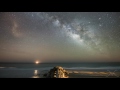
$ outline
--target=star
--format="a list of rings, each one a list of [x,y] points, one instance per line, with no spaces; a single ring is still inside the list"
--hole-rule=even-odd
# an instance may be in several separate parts
[[[103,25],[99,24],[100,27]]]
[[[98,19],[101,20],[101,18]]]
[[[92,22],[87,22],[90,23]]]
[[[0,45],[1,47],[0,54],[2,57],[0,56],[0,61],[4,60],[5,59],[6,61],[15,59],[19,61],[19,59],[24,60],[22,61],[27,60],[32,62],[36,58],[40,58],[43,63],[45,59],[46,63],[48,61],[52,59],[52,60],[62,58],[66,60],[71,58],[73,59],[78,58],[78,61],[86,60],[87,61],[92,61],[90,60],[96,61],[103,60],[110,61],[114,60],[116,61],[120,61],[115,59],[119,59],[120,57],[120,47],[119,49],[120,43],[120,30],[119,32],[120,26],[120,13],[118,12],[73,12],[21,12],[2,12],[0,15],[1,19],[0,20]],[[6,50],[2,50],[3,46],[8,48]],[[107,59],[104,57],[108,57],[108,59]],[[111,56],[112,58],[111,60],[110,58]]]

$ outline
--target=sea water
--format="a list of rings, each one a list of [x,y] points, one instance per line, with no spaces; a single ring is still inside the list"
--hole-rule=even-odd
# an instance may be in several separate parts
[[[87,70],[92,71],[101,71],[108,72],[110,75],[110,72],[114,72],[114,76],[115,74],[115,72],[120,72],[120,63],[116,62],[117,63],[110,62],[112,63],[41,63],[37,64],[31,63],[0,63],[0,78],[41,78],[40,75],[41,74],[43,74],[43,72],[47,72],[51,69],[56,66],[60,66],[67,70],[69,70],[76,71],[74,70],[85,71]]]

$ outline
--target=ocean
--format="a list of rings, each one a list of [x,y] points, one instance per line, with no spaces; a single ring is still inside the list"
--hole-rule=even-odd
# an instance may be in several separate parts
[[[95,78],[93,77],[120,77],[120,63],[116,62],[117,63],[110,62],[112,63],[41,63],[37,64],[33,63],[0,63],[0,78],[41,78],[41,74],[42,75],[46,72],[47,72],[51,69],[56,66],[60,66],[69,71],[70,73],[70,77],[72,78],[76,78],[87,77],[87,78],[91,77]]]

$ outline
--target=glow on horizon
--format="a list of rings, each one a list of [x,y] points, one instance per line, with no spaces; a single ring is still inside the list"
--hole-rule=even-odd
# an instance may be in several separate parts
[[[37,61],[34,63],[38,64],[41,62]]]

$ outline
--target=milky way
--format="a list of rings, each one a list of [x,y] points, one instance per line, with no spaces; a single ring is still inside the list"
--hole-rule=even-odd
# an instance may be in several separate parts
[[[87,62],[94,61],[120,61],[120,30],[120,13],[118,12],[4,12],[6,13],[2,12],[0,14],[0,61],[4,62],[5,61],[19,61],[30,62],[35,60],[39,60],[42,62],[48,62],[52,61],[57,62],[70,61],[74,62],[75,61],[89,61]]]

